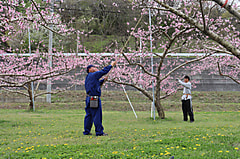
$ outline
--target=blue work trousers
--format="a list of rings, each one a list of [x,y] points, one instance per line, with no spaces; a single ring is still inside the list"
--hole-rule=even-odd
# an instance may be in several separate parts
[[[85,109],[86,113],[84,121],[84,130],[83,134],[86,135],[90,133],[91,131],[91,129],[94,122],[95,128],[96,136],[102,135],[103,133],[104,127],[103,129],[102,122],[102,111],[101,100],[99,97],[99,107],[97,108],[90,108],[90,98],[88,95],[86,98],[86,105]]]

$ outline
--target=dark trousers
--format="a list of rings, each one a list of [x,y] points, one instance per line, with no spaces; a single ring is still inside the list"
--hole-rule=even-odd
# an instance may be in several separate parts
[[[182,109],[183,113],[184,121],[188,121],[188,114],[190,117],[190,121],[194,121],[194,116],[192,106],[192,102],[189,98],[188,100],[182,100]]]
[[[103,133],[104,127],[103,129],[102,122],[102,110],[101,101],[99,97],[99,107],[97,108],[90,108],[90,97],[87,97],[86,100],[86,105],[85,109],[86,113],[84,121],[84,130],[83,134],[86,135],[90,133],[91,131],[91,129],[94,122],[95,127],[95,131],[97,136],[102,135]]]

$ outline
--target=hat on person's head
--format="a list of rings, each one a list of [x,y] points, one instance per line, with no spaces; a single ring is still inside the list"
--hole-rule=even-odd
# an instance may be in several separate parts
[[[88,65],[87,68],[87,73],[89,73],[89,69],[92,67],[96,67],[93,65]]]

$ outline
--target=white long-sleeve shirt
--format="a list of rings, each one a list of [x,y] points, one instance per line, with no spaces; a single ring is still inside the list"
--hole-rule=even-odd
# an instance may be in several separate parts
[[[183,87],[184,85],[182,100],[185,100],[192,99],[191,92],[191,83],[189,82],[186,83],[180,80],[177,81],[180,83]]]

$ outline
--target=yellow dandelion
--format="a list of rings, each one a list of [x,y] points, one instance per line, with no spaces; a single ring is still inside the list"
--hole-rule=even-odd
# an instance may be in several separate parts
[[[224,152],[221,150],[219,151],[218,152],[222,153],[220,152]]]
[[[229,151],[225,151],[228,153],[229,153]]]
[[[240,148],[236,147],[233,149],[237,150]]]
[[[187,149],[183,147],[182,149]]]
[[[195,150],[198,148],[193,148]]]
[[[66,146],[69,144],[64,144]]]
[[[160,153],[160,155],[163,155],[163,153]]]
[[[117,151],[113,151],[112,154],[117,154],[119,152]]]

